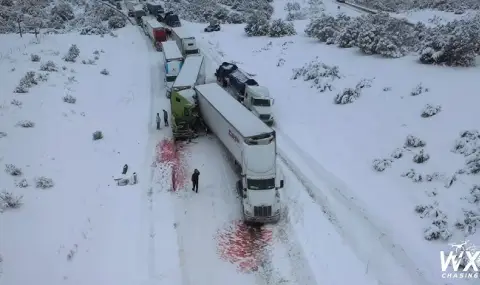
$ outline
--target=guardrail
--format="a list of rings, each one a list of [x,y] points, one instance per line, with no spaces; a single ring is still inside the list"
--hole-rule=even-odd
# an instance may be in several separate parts
[[[343,4],[364,12],[371,14],[377,14],[382,11],[380,11],[373,9],[368,8],[349,2],[344,2]],[[407,18],[395,15],[393,15],[390,13],[389,12],[390,16],[394,17],[398,19],[402,19],[406,20],[406,23],[411,26],[415,26],[415,23],[409,22],[411,21]]]

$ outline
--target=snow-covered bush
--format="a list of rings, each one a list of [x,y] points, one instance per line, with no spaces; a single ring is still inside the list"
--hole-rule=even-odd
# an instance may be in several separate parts
[[[109,75],[110,74],[108,70],[107,69],[103,69],[103,71],[102,69],[100,73],[104,75]]]
[[[59,19],[64,22],[71,20],[75,18],[75,15],[73,9],[70,4],[69,4],[65,2],[61,2],[57,4],[52,8],[51,13],[54,16],[58,16],[58,20]]]
[[[87,60],[82,60],[82,64],[89,65],[95,65],[95,60],[89,59]]]
[[[246,34],[249,36],[264,36],[268,35],[270,26],[268,20],[268,19],[264,14],[260,13],[254,13],[247,19],[247,23],[244,29]]]
[[[478,204],[480,201],[480,185],[473,185],[471,189],[470,190],[470,196],[468,197],[467,198],[468,201],[473,204]]]
[[[42,59],[41,58],[39,55],[35,54],[31,54],[31,55],[30,57],[32,62],[38,62]]]
[[[38,82],[35,76],[36,76],[36,73],[33,71],[28,71],[20,81],[18,86],[15,88],[14,92],[17,93],[27,93],[29,88],[33,87],[33,86],[38,84]]]
[[[373,162],[373,169],[378,172],[382,172],[387,168],[391,166],[392,162],[392,160],[390,159],[375,159]]]
[[[306,13],[302,8],[299,2],[289,2],[285,5],[284,10],[288,12],[286,18],[287,21],[300,20],[304,20],[306,17]]]
[[[53,179],[46,177],[43,176],[35,178],[35,187],[37,188],[46,189],[51,188],[54,186],[54,182]]]
[[[421,117],[426,118],[431,117],[435,115],[441,111],[441,106],[439,105],[435,105],[427,104],[422,111],[421,116]]]
[[[430,159],[430,157],[427,153],[426,154],[422,148],[419,153],[414,155],[413,160],[413,162],[418,163],[423,163]]]
[[[29,185],[28,181],[26,181],[28,180],[24,178],[22,179],[16,183],[16,186],[20,188],[27,188]]]
[[[80,35],[103,35],[109,33],[109,30],[102,22],[95,21],[88,23],[88,24],[80,29]]]
[[[65,61],[70,62],[75,62],[77,57],[79,56],[80,52],[79,48],[74,44],[72,44],[68,51],[68,52],[63,58]]]
[[[49,73],[38,73],[36,79],[39,82],[44,82],[48,81],[49,77]]]
[[[244,15],[240,13],[232,12],[230,13],[229,13],[226,19],[226,22],[232,24],[240,24],[245,22],[246,20]]]
[[[63,100],[65,103],[74,104],[76,103],[76,98],[73,96],[69,94],[69,95],[64,96],[63,99]]]
[[[45,63],[43,63],[40,67],[40,69],[41,71],[54,72],[58,71],[57,65],[54,62],[50,60]]]
[[[311,81],[312,84],[311,87],[316,87],[320,92],[324,92],[327,89],[331,91],[332,87],[330,83],[336,79],[340,79],[341,77],[338,66],[330,66],[320,61],[317,56],[314,60],[306,64],[300,68],[293,69],[293,73],[292,80],[302,79],[305,81]]]
[[[92,136],[93,138],[93,140],[99,140],[104,138],[102,137],[104,137],[102,132],[100,131],[95,131]]]
[[[465,130],[467,131],[462,131],[460,134],[460,138],[458,138],[455,142],[452,152],[464,155],[466,157],[471,155],[475,153],[480,153],[480,132],[477,130]]]
[[[8,136],[8,134],[6,132],[0,131],[0,138],[3,138]]]
[[[475,234],[477,229],[480,224],[480,214],[472,211],[470,210],[463,210],[464,214],[464,218],[460,220],[455,223],[455,227],[463,232],[465,237],[468,236]]]
[[[472,174],[476,174],[480,173],[480,153],[477,152],[475,155],[471,155],[466,158],[466,169],[467,173]]]
[[[391,157],[395,159],[401,159],[399,158],[403,157],[403,154],[404,150],[400,148],[397,148],[391,153]]]
[[[425,88],[422,84],[423,83],[419,83],[415,88],[413,88],[410,94],[412,96],[417,96],[423,93],[428,92],[429,92],[429,88]]]
[[[296,33],[293,23],[286,22],[281,19],[274,19],[270,25],[268,35],[271,37],[279,37],[295,35]]]
[[[21,176],[23,174],[22,169],[12,164],[6,164],[5,167],[5,172],[10,175],[13,176]]]
[[[423,0],[409,1],[387,0],[352,0],[352,2],[365,7],[377,10],[391,12],[400,12],[410,10],[422,10],[427,9],[444,11],[449,12],[458,12],[464,11],[469,9],[476,10],[480,10],[480,3],[476,0],[444,0],[440,1],[436,0]]]
[[[11,105],[18,106],[16,107],[20,107],[24,104],[22,102],[16,99],[14,99],[11,101]]]
[[[413,135],[408,135],[405,142],[405,147],[409,147],[413,148],[424,147],[426,144],[426,142],[419,138]]]
[[[21,120],[23,121],[19,121],[16,125],[21,127],[24,128],[31,128],[35,127],[35,123],[33,121],[25,120]]]
[[[12,209],[16,209],[23,205],[22,198],[23,200],[23,196],[16,196],[11,192],[3,191],[0,195],[0,208],[1,210]]]
[[[430,241],[435,240],[439,240],[448,241],[452,235],[448,228],[448,223],[446,220],[442,219],[435,219],[431,224],[431,225],[424,229],[424,237],[425,239]]]
[[[305,30],[306,36],[313,37],[317,39],[321,42],[328,42],[330,43],[335,41],[339,27],[335,17],[326,14],[322,14],[318,17],[314,18],[313,17],[307,26]]]
[[[125,18],[120,16],[112,16],[108,21],[108,27],[111,29],[117,29],[125,27],[127,23]]]
[[[406,177],[412,180],[413,182],[418,183],[424,181],[424,178],[422,174],[417,172],[413,169],[411,169],[401,174],[402,177]]]
[[[8,7],[12,7],[14,5],[14,1],[12,0],[0,0],[0,5],[3,6]]]
[[[342,105],[352,103],[357,99],[360,97],[360,93],[358,89],[354,88],[345,88],[342,92],[337,94],[334,99],[334,103],[337,104]]]

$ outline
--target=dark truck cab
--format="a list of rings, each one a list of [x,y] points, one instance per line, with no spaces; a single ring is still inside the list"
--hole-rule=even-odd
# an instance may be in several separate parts
[[[238,101],[242,102],[244,98],[246,86],[259,86],[257,81],[248,77],[248,76],[238,69],[238,66],[234,64],[226,62],[223,62],[217,70],[216,69],[215,75],[217,79],[217,82],[221,84],[221,86],[225,88],[230,87],[236,92],[235,96]]]

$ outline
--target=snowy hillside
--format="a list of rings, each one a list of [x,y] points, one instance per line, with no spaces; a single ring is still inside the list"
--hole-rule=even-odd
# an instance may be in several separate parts
[[[478,67],[460,68],[420,65],[414,52],[407,52],[398,59],[388,59],[362,54],[362,48],[341,49],[333,45],[326,45],[304,34],[309,20],[294,22],[297,35],[289,36],[288,28],[278,37],[261,36],[263,32],[258,28],[251,38],[246,35],[252,28],[240,25],[223,25],[221,32],[203,33],[203,25],[185,23],[197,37],[204,52],[219,65],[223,61],[236,62],[242,68],[252,74],[260,84],[268,87],[275,98],[276,128],[279,134],[279,146],[282,152],[317,183],[319,199],[342,200],[347,197],[349,206],[357,209],[388,238],[405,250],[412,268],[418,268],[427,279],[435,283],[449,281],[441,278],[439,250],[450,250],[448,243],[460,242],[466,239],[473,244],[480,244],[480,236],[476,232],[476,218],[480,209],[477,202],[479,178],[478,149],[479,134],[475,114],[479,100],[476,94],[480,86],[477,79],[480,74]],[[327,14],[343,12],[352,17],[358,16],[359,12],[336,7],[335,3],[325,1],[322,7]],[[275,1],[273,19],[286,17],[288,13],[277,9],[288,2]],[[344,230],[354,236],[359,234],[347,229],[352,226],[345,217]],[[342,216],[340,209],[332,208],[332,212]]]

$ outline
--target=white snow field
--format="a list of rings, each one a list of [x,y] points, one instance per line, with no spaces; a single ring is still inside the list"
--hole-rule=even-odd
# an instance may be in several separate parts
[[[152,167],[156,142],[169,135],[167,129],[160,132],[154,130],[154,111],[158,112],[167,107],[163,88],[160,54],[151,50],[149,43],[136,27],[129,26],[118,31],[118,37],[82,36],[77,34],[55,35],[43,35],[37,45],[29,34],[20,39],[18,35],[0,35],[0,94],[1,98],[0,143],[0,191],[12,193],[14,197],[23,196],[22,205],[16,210],[3,203],[0,218],[1,284],[181,284],[177,239],[173,223],[173,209],[166,190],[170,181],[157,180],[152,184],[152,175],[160,171]],[[40,80],[23,94],[13,92],[20,80],[29,71],[34,71],[36,76],[49,76],[45,82]],[[136,172],[140,184],[117,186],[113,179],[121,176],[123,164],[129,165],[127,177]],[[76,62],[67,62],[62,59],[72,43],[81,50]],[[50,60],[56,64],[58,71],[40,72],[40,66]],[[10,163],[23,171],[13,176],[3,170]],[[53,185],[37,185],[37,178],[44,177],[53,179]],[[35,124],[28,129],[17,125],[18,121],[30,120]],[[97,130],[103,133],[103,139],[93,141],[91,134]],[[65,103],[63,99],[68,94],[78,99],[74,104]],[[40,62],[31,62],[31,53],[41,56]],[[107,76],[99,73],[105,68],[110,72]],[[81,64],[91,59],[93,64]]]
[[[450,243],[459,243],[467,239],[473,245],[480,244],[480,234],[476,233],[476,222],[470,222],[479,214],[478,201],[478,159],[479,125],[475,117],[478,102],[480,68],[455,68],[420,65],[413,55],[395,60],[363,55],[355,49],[341,49],[319,43],[305,36],[303,31],[307,21],[296,21],[296,28],[298,35],[284,38],[246,37],[243,25],[222,25],[221,32],[203,33],[204,24],[184,23],[196,36],[200,49],[218,66],[223,60],[233,62],[249,73],[262,85],[268,87],[275,100],[274,110],[280,157],[294,166],[297,178],[302,176],[310,195],[332,219],[331,223],[368,270],[382,284],[471,284],[476,280],[443,278],[439,251],[451,251]],[[330,81],[332,91],[320,92],[312,81],[301,78],[293,80],[293,71],[315,60],[330,66],[338,66],[340,78]],[[339,105],[333,103],[335,95],[345,88],[354,88],[363,78],[371,86],[362,89],[361,97],[351,104]],[[309,257],[317,261],[309,263],[313,269],[325,258],[324,251],[306,246],[309,235],[300,235],[299,242]],[[409,134],[426,142],[423,147],[406,140]],[[419,161],[422,151],[430,157],[425,162]],[[336,6],[327,12],[338,13]],[[342,259],[337,257],[336,264],[342,264]],[[321,240],[316,243],[316,248],[325,241]],[[397,278],[411,278],[402,282]],[[282,17],[281,12],[273,17]],[[287,193],[292,190],[289,183]],[[341,284],[335,280],[330,284]],[[430,241],[425,238],[440,239]]]

